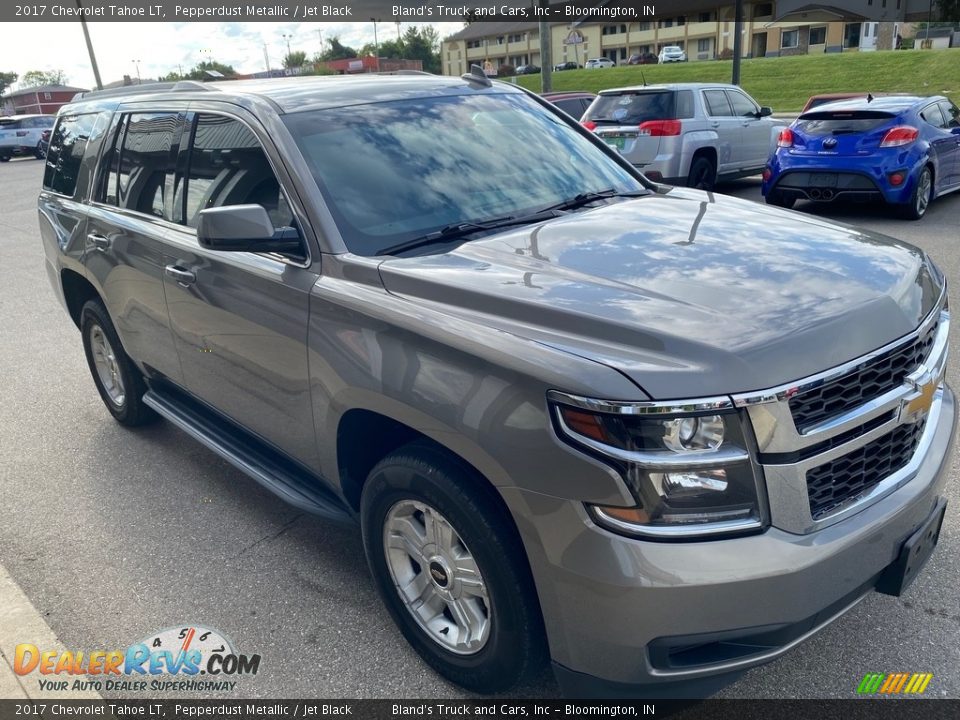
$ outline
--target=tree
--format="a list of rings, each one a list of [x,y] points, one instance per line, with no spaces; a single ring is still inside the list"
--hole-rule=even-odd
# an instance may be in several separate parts
[[[941,21],[951,21],[956,22],[960,21],[960,0],[937,0],[937,4],[939,11],[939,17]]]
[[[63,85],[66,81],[66,74],[61,70],[44,71],[32,70],[25,72],[20,81],[20,85],[25,88],[30,87],[36,87],[46,85]]]
[[[368,43],[359,49],[360,56],[374,56],[379,52],[379,57],[390,58],[404,58],[402,42],[395,40],[386,40],[380,43],[378,48],[372,43]]]
[[[296,68],[301,67],[307,63],[307,54],[303,51],[292,51],[285,56],[283,60],[283,66],[286,68]]]
[[[409,26],[403,36],[403,58],[420,60],[425,71],[435,73],[441,73],[440,38],[438,31],[431,26]]]
[[[210,79],[205,71],[210,70],[221,73],[226,78],[232,77],[237,74],[235,70],[232,66],[213,60],[205,60],[198,64],[185,75],[185,79],[196,80],[205,80]]]
[[[322,55],[318,56],[318,60],[323,61],[328,61],[342,59],[349,59],[358,57],[357,51],[353,48],[342,44],[337,36],[332,36],[327,41],[329,47]]]
[[[2,96],[11,85],[16,82],[18,78],[18,74],[14,72],[0,72],[0,96]]]

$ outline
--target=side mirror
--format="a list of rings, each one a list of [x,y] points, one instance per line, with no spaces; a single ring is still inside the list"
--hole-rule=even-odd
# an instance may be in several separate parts
[[[960,126],[956,127],[951,128],[951,133],[955,135],[960,135]]]
[[[767,106],[762,106],[759,111],[758,117],[768,117],[772,115],[773,111],[771,107]]]
[[[303,249],[295,229],[289,227],[276,232],[265,207],[255,204],[209,208],[200,212],[197,230],[198,241],[201,247],[216,251],[297,253]]]

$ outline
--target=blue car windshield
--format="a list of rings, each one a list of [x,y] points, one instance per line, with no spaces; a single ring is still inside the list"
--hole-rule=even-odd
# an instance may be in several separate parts
[[[521,215],[595,191],[637,192],[645,189],[640,181],[572,126],[525,95],[484,93],[395,101],[285,114],[284,120],[306,160],[351,252],[368,256],[451,225]]]

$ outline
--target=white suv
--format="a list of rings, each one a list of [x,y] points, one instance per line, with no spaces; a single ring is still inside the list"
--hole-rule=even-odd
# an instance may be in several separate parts
[[[587,60],[584,66],[587,69],[601,69],[613,67],[617,64],[608,58],[604,57],[596,58]]]
[[[658,60],[660,64],[663,64],[671,62],[687,62],[687,56],[684,50],[678,46],[665,46],[660,52],[658,56]]]
[[[41,140],[44,131],[52,128],[56,119],[55,115],[44,115],[34,114],[5,117],[0,117],[0,162],[7,162],[12,156],[33,155],[39,159],[43,158],[45,154]]]

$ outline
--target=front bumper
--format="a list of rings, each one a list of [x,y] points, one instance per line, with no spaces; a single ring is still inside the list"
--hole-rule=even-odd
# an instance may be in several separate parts
[[[609,687],[650,687],[662,683],[701,681],[738,672],[781,656],[854,605],[874,587],[884,570],[895,561],[905,540],[929,517],[943,491],[953,442],[957,410],[953,393],[944,385],[941,409],[929,448],[912,479],[882,499],[842,521],[807,534],[794,534],[773,527],[758,535],[706,542],[660,543],[617,536],[593,524],[582,504],[514,488],[500,488],[518,524],[530,557],[558,678],[582,695],[585,677]],[[754,643],[756,650],[734,655],[723,649],[740,645],[738,638]]]

